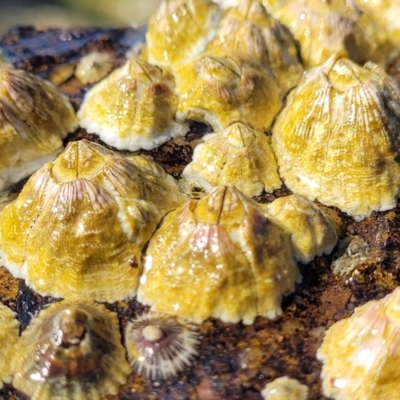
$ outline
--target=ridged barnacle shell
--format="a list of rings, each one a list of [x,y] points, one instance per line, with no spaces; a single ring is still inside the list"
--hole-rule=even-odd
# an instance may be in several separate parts
[[[47,164],[30,178],[16,201],[4,208],[0,215],[0,255],[5,266],[17,277],[25,279],[28,285],[40,294],[80,301],[89,300],[114,301],[135,295],[142,266],[141,252],[163,215],[180,204],[185,200],[173,178],[166,179],[165,174],[150,173],[149,169],[138,167],[131,161],[115,155],[101,146],[84,141],[71,143],[55,162]]]
[[[177,315],[199,323],[211,316],[219,318],[225,322],[236,322],[243,320],[243,324],[251,324],[258,315],[273,318],[281,313],[280,303],[282,295],[293,291],[295,283],[300,277],[293,255],[289,237],[278,225],[264,217],[258,206],[234,187],[219,186],[199,201],[192,200],[166,216],[149,243],[144,270],[138,292],[138,301],[152,306],[152,310]]]
[[[286,376],[282,377],[278,378],[267,384],[265,388],[261,392],[263,399],[268,400],[308,400],[308,386],[301,384],[298,380],[289,378]]]
[[[194,324],[182,318],[166,314],[150,312],[136,318],[128,323],[125,330],[125,345],[130,363],[138,373],[151,379],[168,378],[176,375],[191,364],[192,360],[198,353],[199,338],[198,327]]]
[[[386,210],[395,206],[395,200],[400,191],[399,133],[400,125],[400,93],[395,83],[378,67],[371,63],[367,63],[364,68],[339,55],[331,58],[323,65],[307,71],[298,87],[289,96],[285,107],[277,118],[273,130],[272,143],[278,162],[280,175],[289,189],[296,193],[302,194],[311,199],[317,198],[321,203],[337,207],[358,219],[366,217],[374,210]]]
[[[24,71],[11,68],[0,64],[0,190],[1,190],[34,172],[47,162],[53,160],[63,149],[62,139],[70,132],[76,129],[78,123],[73,108],[67,99],[57,89],[53,84]]]
[[[40,312],[38,317],[34,318],[22,335],[20,339],[12,361],[13,379],[13,386],[27,395],[33,400],[99,400],[110,394],[117,394],[120,385],[124,384],[131,369],[126,359],[125,352],[121,340],[117,315],[98,304],[72,304],[65,302],[59,302],[51,305]]]
[[[0,303],[0,389],[3,389],[3,382],[7,383],[11,383],[11,374],[10,363],[14,354],[19,335],[19,324],[13,311],[6,306]]]
[[[259,195],[264,191],[271,192],[282,185],[281,181],[277,172],[277,164],[271,148],[269,138],[262,132],[257,131],[239,122],[231,125],[220,132],[207,135],[203,137],[204,143],[197,145],[194,151],[192,162],[183,169],[181,187],[189,194],[193,188],[201,188],[208,192],[216,186],[227,184],[234,185],[246,195],[251,197]]]
[[[317,357],[323,364],[321,376],[323,391],[326,396],[339,400],[355,400],[398,399],[398,383],[400,379],[400,372],[399,368],[400,356],[400,288],[396,288],[392,293],[378,301],[371,301],[360,307],[356,308],[352,316],[338,322],[331,326],[325,335],[324,340],[317,353]]]
[[[340,51],[347,51],[351,59],[360,64],[370,61],[383,63],[392,47],[385,32],[376,25],[369,19],[364,17],[355,7],[350,5],[346,0],[332,0],[328,1],[314,0],[292,0],[275,12],[275,17],[288,27],[300,45],[301,56],[305,67],[308,68],[322,64],[333,54]]]
[[[334,225],[318,206],[302,195],[292,195],[278,198],[265,206],[268,217],[272,217],[276,223],[280,224],[290,234],[294,249],[295,257],[303,263],[307,263],[317,256],[330,253],[336,244],[338,239],[337,231]]]
[[[148,29],[146,36],[148,61],[155,64],[170,66],[176,66],[189,61],[193,59],[203,52],[207,44],[215,35],[221,12],[218,6],[210,0],[165,0],[160,2],[160,6],[150,19]]]
[[[177,91],[179,95],[179,105],[177,115],[179,121],[190,119],[205,122],[212,126],[214,131],[221,130],[235,122],[241,122],[261,131],[265,131],[269,129],[274,118],[281,108],[280,91],[272,74],[269,70],[253,63],[249,60],[241,57],[221,57],[204,55],[191,62],[177,69],[176,73],[177,79]]]
[[[267,68],[271,68],[283,95],[290,89],[297,85],[303,72],[303,68],[298,58],[298,51],[293,37],[287,28],[268,14],[262,4],[257,0],[246,0],[241,2],[237,6],[226,11],[220,22],[216,36],[209,44],[206,49],[208,53],[219,56],[233,56],[237,55],[246,56],[257,61]]]
[[[114,147],[131,151],[135,151],[143,148],[148,150],[155,148],[173,137],[184,136],[189,128],[184,124],[178,124],[174,119],[178,104],[178,99],[174,92],[174,78],[170,72],[138,59],[130,59],[122,66],[96,85],[86,94],[78,114],[81,126],[89,132],[98,134],[104,142]]]
[[[88,54],[81,58],[75,70],[75,75],[80,82],[85,85],[90,84],[96,83],[109,74],[112,69],[113,65],[112,57],[110,53],[100,52],[95,51]]]

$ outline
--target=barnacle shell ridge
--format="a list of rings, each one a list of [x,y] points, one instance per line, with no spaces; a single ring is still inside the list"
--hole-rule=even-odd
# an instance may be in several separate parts
[[[59,302],[51,305],[39,313],[38,317],[34,318],[22,335],[12,361],[13,379],[13,386],[27,395],[33,400],[71,399],[82,400],[99,400],[110,394],[117,394],[120,385],[124,384],[131,369],[125,357],[125,350],[122,346],[117,315],[107,310],[105,306],[98,304],[75,304],[64,302]]]
[[[138,300],[145,304],[151,305],[153,310],[180,316],[199,323],[211,316],[219,318],[225,322],[237,322],[241,320],[246,324],[251,324],[258,315],[274,318],[281,313],[280,303],[282,295],[291,292],[294,288],[294,284],[300,277],[293,255],[289,237],[281,228],[272,221],[265,218],[258,206],[234,187],[218,186],[199,201],[192,200],[166,216],[161,225],[150,240],[146,256],[145,266],[138,292]],[[196,301],[201,296],[201,302]]]

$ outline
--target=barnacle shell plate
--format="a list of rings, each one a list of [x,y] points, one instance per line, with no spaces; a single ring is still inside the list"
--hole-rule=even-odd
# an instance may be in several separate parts
[[[317,357],[323,364],[321,376],[324,394],[337,400],[365,400],[386,399],[394,400],[398,398],[398,383],[400,379],[400,375],[398,366],[400,361],[400,287],[379,301],[371,301],[360,307],[356,308],[352,316],[336,323],[330,327],[326,334],[323,342],[317,353]]]
[[[61,302],[51,305],[40,312],[38,317],[34,318],[22,334],[12,361],[12,368],[14,375],[12,384],[17,389],[30,396],[31,400],[101,400],[108,394],[117,394],[120,385],[125,383],[131,369],[125,357],[125,350],[122,346],[117,315],[107,310],[105,306],[97,304],[72,304],[65,302]]]
[[[140,281],[138,300],[145,304],[151,305],[153,310],[181,316],[198,323],[212,316],[227,322],[237,322],[241,320],[246,324],[251,324],[258,315],[273,318],[281,313],[280,303],[282,295],[293,291],[295,283],[300,277],[293,255],[289,237],[279,226],[264,217],[255,203],[248,199],[237,188],[221,186],[216,188],[209,194],[197,202],[193,200],[167,215],[149,243],[146,255],[145,269]]]
[[[313,199],[317,198],[321,203],[337,207],[358,219],[362,219],[375,210],[386,210],[395,206],[395,200],[400,191],[399,135],[400,121],[400,93],[395,83],[376,65],[368,63],[364,68],[339,55],[331,58],[323,65],[307,71],[298,87],[288,97],[287,104],[279,115],[273,128],[272,143],[278,162],[280,176],[290,190]]]

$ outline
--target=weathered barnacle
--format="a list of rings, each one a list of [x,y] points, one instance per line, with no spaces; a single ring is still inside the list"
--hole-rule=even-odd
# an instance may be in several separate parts
[[[125,350],[122,346],[117,315],[99,304],[73,304],[65,302],[59,302],[51,305],[40,312],[38,317],[34,318],[21,336],[11,364],[13,375],[13,386],[27,395],[33,400],[51,400],[55,399],[64,400],[99,400],[110,394],[117,394],[120,385],[124,384],[131,369],[125,357]]]
[[[317,353],[317,357],[323,364],[321,375],[323,392],[326,396],[339,400],[357,400],[396,399],[398,395],[398,383],[400,379],[400,372],[398,367],[400,360],[400,288],[398,287],[390,294],[380,300],[371,301],[360,307],[356,308],[352,316],[333,324],[326,333],[322,344]]]
[[[272,217],[276,223],[280,224],[290,234],[295,254],[296,259],[303,263],[307,263],[315,257],[324,254],[329,254],[333,249],[338,239],[337,231],[333,223],[323,212],[317,205],[301,195],[292,195],[278,198],[265,206],[268,217]]]
[[[179,121],[190,119],[208,123],[216,131],[221,130],[235,122],[241,122],[261,131],[267,131],[270,127],[273,120],[281,108],[280,91],[272,74],[269,70],[253,63],[249,60],[241,57],[221,57],[204,55],[176,70],[177,82],[177,91],[180,97],[178,111],[176,116]]]
[[[114,301],[135,295],[142,266],[141,251],[164,214],[179,205],[186,199],[173,179],[157,172],[151,174],[150,169],[136,166],[131,160],[118,156],[96,144],[84,141],[70,143],[65,151],[52,163],[47,164],[30,178],[16,201],[4,208],[0,214],[0,254],[4,265],[15,276],[25,279],[27,284],[40,294],[80,301],[85,300]]]
[[[193,200],[167,215],[150,241],[146,255],[145,267],[138,290],[138,300],[145,304],[151,305],[153,310],[180,316],[199,323],[211,316],[219,318],[225,322],[237,322],[241,320],[246,324],[251,324],[258,315],[274,318],[281,313],[280,303],[282,295],[289,293],[294,289],[294,284],[300,277],[293,255],[289,237],[276,223],[264,217],[257,205],[234,187],[220,186],[198,201]],[[201,302],[197,301],[201,296]]]
[[[109,74],[112,69],[113,65],[112,57],[110,53],[100,52],[94,51],[81,58],[75,69],[75,76],[83,85],[96,83]]]
[[[234,185],[246,195],[251,196],[259,195],[264,191],[271,192],[281,186],[281,181],[277,172],[277,164],[269,142],[269,138],[262,132],[257,131],[241,123],[234,123],[220,132],[203,136],[204,143],[197,145],[194,151],[192,162],[186,166],[182,174],[181,187],[189,193],[195,188],[201,188],[208,192],[216,186],[227,184]]]
[[[198,327],[194,324],[182,318],[166,314],[149,312],[138,317],[128,323],[125,330],[125,345],[130,363],[138,373],[151,379],[168,378],[176,375],[191,364],[192,360],[198,353],[197,348],[199,344],[199,338]]]
[[[187,125],[177,123],[174,119],[178,104],[178,99],[174,92],[174,79],[171,73],[166,70],[159,68],[139,59],[130,59],[122,66],[96,85],[86,94],[78,114],[81,126],[89,132],[98,134],[104,142],[114,147],[131,151],[135,151],[142,148],[149,150],[155,148],[173,137],[184,136],[188,130]]]
[[[280,175],[289,189],[296,193],[302,194],[311,199],[317,198],[321,203],[337,207],[360,220],[375,210],[381,211],[395,207],[395,200],[400,191],[399,139],[398,131],[400,126],[400,93],[395,83],[376,65],[369,63],[362,67],[338,54],[331,58],[323,65],[307,71],[298,87],[289,96],[285,107],[279,115],[273,128],[272,143],[278,163]]]
[[[196,57],[203,52],[207,44],[215,35],[221,12],[218,6],[210,0],[162,0],[158,9],[150,19],[148,29],[146,36],[148,61],[155,64],[167,66],[174,66],[188,62]]]
[[[267,384],[265,388],[261,392],[263,399],[268,400],[307,400],[308,396],[308,386],[301,384],[298,380],[283,376],[272,381]]]
[[[0,389],[3,389],[3,383],[11,383],[11,375],[10,360],[12,360],[16,347],[19,335],[19,324],[13,311],[6,306],[0,303]]]
[[[0,190],[1,190],[29,175],[38,169],[45,163],[55,158],[63,149],[62,139],[70,132],[76,129],[78,123],[73,108],[69,102],[56,88],[53,84],[24,71],[11,68],[0,64]]]

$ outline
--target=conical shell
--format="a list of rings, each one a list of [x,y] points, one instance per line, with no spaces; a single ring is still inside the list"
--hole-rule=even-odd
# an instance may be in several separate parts
[[[135,295],[142,266],[141,251],[164,214],[179,205],[186,199],[172,178],[166,179],[155,174],[148,180],[149,170],[144,171],[128,160],[118,156],[100,146],[84,141],[71,143],[53,164],[47,164],[30,178],[17,200],[4,208],[0,215],[0,254],[5,265],[14,275],[25,279],[28,285],[40,294],[80,301],[85,300],[114,301]]]
[[[385,210],[394,207],[400,190],[399,136],[400,120],[400,93],[394,82],[377,66],[369,63],[363,68],[340,56],[334,56],[322,66],[307,71],[298,87],[289,96],[286,106],[279,115],[273,128],[272,143],[278,162],[280,175],[289,189],[296,193],[302,194],[311,199],[317,198],[321,203],[337,207],[358,219],[366,217],[374,210]]]
[[[337,400],[363,400],[390,399],[394,400],[398,398],[398,383],[400,379],[400,372],[399,368],[400,356],[400,288],[396,288],[393,293],[378,301],[371,301],[360,307],[356,308],[352,316],[338,322],[331,326],[325,335],[324,340],[317,353],[317,357],[323,364],[321,376],[324,395]]]
[[[182,174],[181,186],[189,193],[194,188],[201,188],[208,192],[216,186],[227,184],[234,185],[246,195],[251,197],[259,195],[264,191],[271,192],[281,186],[281,181],[277,172],[277,164],[269,142],[269,138],[262,132],[256,131],[241,123],[235,123],[220,132],[202,137],[205,143],[197,145],[194,151],[192,162],[186,166]]]
[[[69,102],[57,89],[53,84],[24,71],[13,69],[4,65],[0,65],[0,190],[28,176],[49,161],[53,160],[63,149],[62,139],[70,132],[76,129],[78,123],[73,108]]]
[[[186,125],[176,123],[174,119],[178,104],[178,99],[174,92],[174,79],[171,73],[138,59],[130,59],[122,66],[96,85],[86,94],[78,114],[81,126],[89,132],[98,134],[104,142],[118,149],[133,151],[143,148],[149,150],[155,148],[173,137],[184,136],[189,129]]]
[[[40,312],[38,317],[34,318],[22,335],[20,339],[12,361],[12,368],[14,375],[12,384],[17,389],[29,396],[31,400],[99,400],[110,394],[117,394],[120,385],[124,384],[131,369],[126,359],[125,351],[122,345],[117,315],[107,310],[103,305],[95,304],[71,304],[63,302],[53,304]]]
[[[219,318],[225,322],[238,322],[242,319],[244,324],[251,324],[258,315],[274,318],[281,313],[280,303],[282,295],[290,293],[300,277],[293,255],[289,238],[279,226],[264,217],[255,203],[248,199],[239,191],[233,187],[220,186],[199,201],[190,201],[165,217],[160,227],[152,237],[146,255],[145,269],[140,281],[138,300],[145,304],[151,305],[153,310],[180,316],[199,323],[210,317]]]

